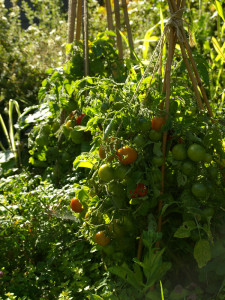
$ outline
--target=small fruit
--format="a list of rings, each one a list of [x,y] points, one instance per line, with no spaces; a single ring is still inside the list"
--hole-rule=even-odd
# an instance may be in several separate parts
[[[96,233],[94,239],[95,243],[96,243],[101,246],[105,246],[109,244],[111,240],[105,233],[104,231],[100,231]]]
[[[136,150],[129,146],[126,146],[121,148],[117,151],[117,155],[121,163],[125,165],[130,164],[136,161],[138,155]]]
[[[153,129],[152,129],[149,134],[149,137],[151,141],[156,142],[161,140],[162,138],[162,133]]]
[[[198,182],[192,185],[192,189],[191,190],[194,196],[198,198],[204,198],[206,197],[208,192],[207,187],[204,183],[200,183]]]
[[[138,134],[139,135],[135,136],[133,141],[137,147],[142,147],[146,144],[146,140],[142,135]]]
[[[204,160],[205,156],[205,149],[200,145],[195,143],[190,146],[189,147],[187,153],[189,158],[193,161],[198,162]]]
[[[195,172],[195,168],[194,164],[190,161],[185,161],[183,164],[181,169],[184,174],[188,176],[191,175]]]
[[[83,209],[83,207],[79,199],[77,198],[72,198],[71,203],[70,201],[70,206],[73,211],[77,213],[80,213]]]
[[[164,117],[155,116],[151,121],[151,127],[153,130],[160,131],[162,127],[166,122]]]
[[[99,155],[100,159],[105,159],[106,158],[106,154],[105,147],[101,145],[99,148]]]
[[[148,190],[146,186],[144,184],[140,183],[139,183],[134,191],[129,191],[130,197],[132,198],[145,197],[143,196],[147,195]]]
[[[172,155],[175,160],[180,160],[178,161],[185,160],[187,156],[187,152],[183,144],[176,144],[172,149]]]
[[[82,120],[85,115],[83,112],[82,114],[77,117],[76,119],[76,123],[77,125],[81,125]]]
[[[111,166],[107,164],[104,164],[99,168],[98,172],[99,178],[104,181],[107,182],[112,181],[110,180],[114,179],[114,170]]]
[[[207,163],[211,163],[212,161],[212,155],[209,153],[205,153],[204,161]]]

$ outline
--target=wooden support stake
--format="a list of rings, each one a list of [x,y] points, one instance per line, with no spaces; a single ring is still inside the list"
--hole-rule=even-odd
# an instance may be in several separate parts
[[[68,9],[68,43],[72,43],[74,39],[75,22],[76,14],[76,6],[77,0],[69,0]]]
[[[78,0],[77,15],[76,33],[76,41],[79,41],[81,36],[81,30],[82,14],[82,0]]]
[[[114,30],[113,22],[112,11],[111,4],[111,0],[105,0],[106,9],[107,13],[107,17],[108,29],[112,31]]]
[[[126,0],[122,0],[122,7],[123,9],[125,22],[127,30],[128,40],[130,48],[130,55],[131,59],[134,59],[134,55],[132,50],[134,50],[134,46],[133,41],[131,29],[130,25],[128,12],[127,9],[127,5]]]
[[[84,66],[84,75],[85,77],[89,75],[89,55],[88,38],[88,0],[83,0],[82,3],[82,21],[83,43],[83,48]]]
[[[213,117],[212,109],[211,109],[206,93],[204,88],[198,71],[197,68],[196,64],[192,55],[192,52],[190,47],[185,33],[184,28],[182,28],[182,32],[184,40],[184,45],[187,51],[187,53],[189,57],[190,61],[192,65],[193,70],[195,74],[196,80],[197,78],[197,83],[201,91],[203,98],[203,99],[205,103],[210,117]]]
[[[121,36],[119,31],[121,30],[120,17],[120,11],[119,0],[114,0],[114,9],[115,13],[116,27],[117,43],[118,50],[119,54],[119,59],[121,60],[123,59],[123,55],[122,40]]]

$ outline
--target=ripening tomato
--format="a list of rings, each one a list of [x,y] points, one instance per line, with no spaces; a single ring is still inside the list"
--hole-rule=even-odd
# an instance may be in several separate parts
[[[99,178],[104,181],[107,182],[112,181],[110,180],[114,179],[114,170],[111,166],[107,164],[104,164],[99,168],[98,172]]]
[[[83,209],[83,207],[79,199],[77,198],[72,198],[71,203],[70,201],[70,206],[73,211],[77,213],[80,213]]]
[[[95,243],[96,243],[101,246],[105,246],[109,244],[111,240],[106,234],[104,231],[100,231],[96,233],[94,239]]]
[[[130,164],[136,161],[138,155],[136,150],[129,146],[126,146],[121,148],[117,151],[117,155],[121,163],[125,165]]]
[[[162,127],[166,122],[164,117],[155,116],[151,121],[151,127],[153,130],[160,131]]]
[[[76,123],[77,125],[81,125],[82,120],[85,115],[83,112],[82,114],[77,117],[76,119]]]
[[[99,150],[99,155],[100,159],[105,159],[106,157],[106,151],[104,146],[102,145],[100,145]]]

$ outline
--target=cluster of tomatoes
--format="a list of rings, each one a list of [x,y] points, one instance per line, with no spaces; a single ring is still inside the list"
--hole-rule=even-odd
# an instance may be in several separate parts
[[[115,255],[115,249],[121,250],[121,243],[127,238],[127,244],[131,249],[134,245],[136,239],[146,227],[149,214],[157,215],[162,186],[162,166],[165,162],[165,188],[168,201],[180,202],[179,206],[183,206],[182,210],[194,211],[193,215],[203,216],[204,212],[211,217],[214,213],[212,202],[220,194],[213,191],[223,176],[219,174],[221,170],[215,159],[212,149],[208,152],[200,139],[196,143],[184,137],[174,135],[169,131],[167,138],[166,156],[164,160],[162,152],[162,137],[166,120],[162,115],[149,120],[143,117],[139,119],[138,131],[132,133],[130,139],[126,139],[112,135],[100,143],[98,150],[98,164],[92,173],[92,177],[87,180],[90,196],[98,200],[96,205],[83,205],[82,199],[75,198],[71,199],[71,209],[82,216],[89,228],[92,242],[100,246],[107,254],[112,247]]]

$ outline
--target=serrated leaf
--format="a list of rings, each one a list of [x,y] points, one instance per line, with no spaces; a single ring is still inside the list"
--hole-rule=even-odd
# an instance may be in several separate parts
[[[195,244],[194,251],[194,257],[198,264],[198,267],[201,268],[205,266],[211,258],[211,250],[210,245],[208,241],[209,240],[201,239]]]
[[[190,237],[190,234],[192,230],[196,228],[195,222],[193,221],[185,221],[176,231],[174,234],[174,237],[179,238],[185,238]]]

